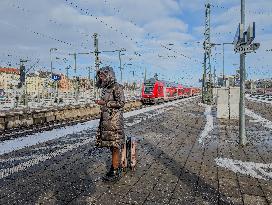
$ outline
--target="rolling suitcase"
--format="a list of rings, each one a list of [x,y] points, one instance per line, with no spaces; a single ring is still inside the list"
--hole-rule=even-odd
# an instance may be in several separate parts
[[[135,137],[128,137],[125,145],[122,145],[122,152],[121,161],[122,167],[124,171],[127,171],[128,168],[132,170],[133,171],[135,171],[137,159],[136,146],[137,148],[137,142]]]

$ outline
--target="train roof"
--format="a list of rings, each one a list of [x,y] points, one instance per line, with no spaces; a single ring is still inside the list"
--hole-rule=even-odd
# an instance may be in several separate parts
[[[155,84],[157,82],[163,83],[165,86],[170,87],[183,87],[183,85],[173,82],[171,82],[163,80],[159,80],[154,78],[152,78],[145,80],[145,82],[143,83],[148,84],[152,84],[150,83]]]

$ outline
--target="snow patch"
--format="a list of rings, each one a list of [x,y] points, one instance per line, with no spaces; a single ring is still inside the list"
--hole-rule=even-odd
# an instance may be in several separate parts
[[[65,153],[79,147],[87,144],[91,142],[94,139],[87,139],[82,142],[73,144],[74,145],[69,145],[62,149],[60,149],[51,153],[43,155],[39,155],[39,156],[30,160],[19,164],[19,165],[4,169],[0,170],[0,179],[4,178],[20,171],[23,171],[32,166],[35,165],[39,164],[39,163],[47,160]]]
[[[80,132],[87,129],[97,127],[98,125],[99,120],[92,120],[87,122],[79,124],[64,127],[47,131],[45,131],[41,133],[36,133],[32,135],[29,135],[25,137],[22,137],[5,141],[1,142],[0,145],[0,155],[14,151],[22,148],[31,146],[45,142],[50,140],[57,139],[61,137]]]
[[[272,164],[267,164],[251,162],[244,162],[239,160],[235,160],[227,158],[216,158],[215,161],[218,166],[228,169],[236,173],[240,173],[243,174],[256,178],[266,180],[272,180]]]
[[[253,98],[255,97],[250,97],[250,96],[248,93],[246,96],[247,99],[252,101],[265,103],[270,104],[272,104],[272,101],[265,100],[256,98],[257,97]]]
[[[204,128],[198,140],[198,141],[200,144],[204,144],[204,140],[207,138],[210,138],[210,135],[209,135],[212,130],[213,130],[214,126],[213,117],[211,111],[211,107],[210,105],[200,104],[200,105],[205,107],[205,111],[204,114],[206,119],[206,123]]]
[[[272,122],[264,118],[259,115],[248,109],[245,109],[246,116],[247,114],[248,116],[253,118],[254,120],[253,122],[259,123],[263,124],[261,125],[267,128],[272,129]]]

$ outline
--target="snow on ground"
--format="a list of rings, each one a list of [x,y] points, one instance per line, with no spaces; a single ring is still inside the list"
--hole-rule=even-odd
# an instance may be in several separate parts
[[[20,171],[23,171],[32,166],[35,165],[39,164],[39,163],[47,160],[65,153],[69,151],[84,145],[87,144],[93,140],[94,140],[92,137],[91,139],[87,139],[82,142],[77,143],[67,146],[64,147],[64,148],[56,150],[56,151],[43,155],[43,154],[36,156],[38,157],[33,158],[30,160],[19,164],[15,166],[0,170],[0,179],[4,178],[14,173],[16,173]]]
[[[245,109],[246,116],[247,114],[248,116],[253,118],[255,120],[251,120],[252,122],[261,123],[262,125],[263,126],[267,128],[272,129],[272,122],[264,118],[259,115],[248,109]]]
[[[45,142],[50,140],[57,139],[64,136],[71,134],[80,132],[89,128],[95,127],[99,126],[98,125],[99,120],[92,120],[87,122],[69,126],[64,127],[47,131],[43,131],[42,133],[36,133],[32,135],[27,135],[27,136],[9,140],[4,141],[0,143],[0,155],[16,150],[34,145]]]
[[[247,99],[253,101],[257,102],[261,102],[269,104],[272,104],[272,101],[265,100],[256,98],[257,97],[250,97],[250,96],[248,93],[246,96]]]
[[[231,170],[236,173],[239,173],[251,176],[252,177],[265,180],[272,180],[272,171],[271,173],[272,168],[272,164],[267,164],[251,162],[244,162],[239,160],[235,160],[227,158],[216,158],[215,160],[217,165],[224,168]]]
[[[30,167],[38,164],[52,158],[60,155],[84,145],[89,143],[94,140],[95,140],[94,136],[89,136],[91,135],[85,131],[89,129],[96,128],[99,120],[91,120],[91,121],[79,124],[44,132],[31,135],[24,137],[3,142],[0,145],[0,154],[8,153],[12,151],[27,147],[51,140],[56,139],[63,137],[62,142],[68,142],[71,140],[67,135],[79,133],[81,137],[77,137],[75,138],[81,142],[59,145],[51,146],[44,146],[32,149],[34,150],[47,149],[57,148],[57,149],[48,153],[38,154],[32,154],[25,156],[14,157],[10,157],[7,159],[1,159],[0,162],[3,166],[5,162],[10,164],[6,167],[0,170],[0,179],[4,178],[18,172],[23,171]],[[166,111],[174,108],[173,105],[182,106],[178,103],[186,101],[189,99],[183,99],[176,101],[154,106],[126,113],[124,115],[125,118],[131,117],[136,115],[140,115],[134,119],[132,123],[126,123],[126,126],[132,126],[141,122],[147,119],[152,118]],[[14,164],[15,165],[10,166],[12,162],[18,162]]]
[[[29,135],[22,137],[5,141],[0,143],[0,155],[24,148],[24,147],[28,147],[42,143],[47,141],[56,139],[72,134],[78,133],[88,129],[96,128],[98,126],[99,120],[92,120],[90,121],[74,125],[64,127],[47,131],[45,131],[41,133],[36,133],[32,135]],[[158,110],[159,114],[166,110],[162,108],[171,106],[177,104],[181,102],[190,100],[194,98],[196,97],[192,98],[188,98],[174,101],[158,105],[152,106],[138,110],[133,111],[125,113],[124,114],[124,118],[126,118],[155,110]],[[137,122],[132,122],[131,126],[135,124],[139,123],[144,119],[138,119]],[[148,116],[146,118],[150,118],[158,114],[152,114]]]
[[[265,164],[261,163],[251,162],[245,162],[238,160],[226,158],[216,158],[215,161],[218,166],[228,169],[236,173],[239,173],[251,176],[252,177],[265,180],[272,180],[272,163]],[[254,119],[250,121],[254,123],[259,123],[264,127],[268,128],[272,130],[272,122],[264,118],[259,115],[248,109],[244,110],[248,116]],[[268,134],[262,130],[257,130],[255,131],[256,132],[248,131],[248,137],[252,137],[256,144],[258,142],[258,138],[261,139],[262,144],[263,142],[268,143],[272,140],[272,136],[271,136],[268,131]]]
[[[205,107],[205,112],[204,114],[206,119],[206,123],[204,129],[203,129],[199,138],[198,141],[200,144],[204,144],[204,140],[208,138],[210,138],[210,132],[213,130],[214,126],[213,117],[211,112],[211,108],[213,108],[209,105],[201,104],[200,105]]]

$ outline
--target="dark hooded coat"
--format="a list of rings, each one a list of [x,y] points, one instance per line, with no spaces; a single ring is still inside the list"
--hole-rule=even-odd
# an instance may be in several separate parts
[[[124,95],[123,86],[116,82],[115,73],[111,67],[105,67],[98,70],[97,75],[97,81],[96,86],[101,89],[101,99],[107,103],[101,107],[101,112],[100,121],[98,129],[96,138],[97,146],[102,147],[120,147],[124,143],[125,139],[124,129],[123,114],[123,108],[125,104],[125,99]],[[103,72],[106,76],[105,81],[101,81],[98,76],[99,72]]]

